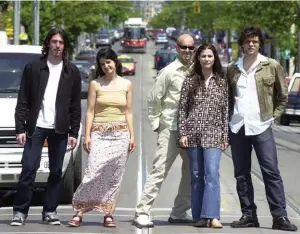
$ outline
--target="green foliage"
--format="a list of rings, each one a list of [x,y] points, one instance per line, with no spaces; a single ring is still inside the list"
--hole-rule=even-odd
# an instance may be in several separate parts
[[[67,31],[72,44],[75,45],[77,37],[79,36],[81,32],[94,33],[104,27],[118,26],[119,24],[123,22],[129,17],[136,15],[138,14],[133,8],[131,2],[127,1],[56,1],[54,5],[51,1],[40,1],[40,45],[51,27],[63,27]],[[21,24],[23,24],[30,38],[33,38],[33,10],[31,1],[21,1]],[[105,14],[109,16],[110,21],[106,23],[104,18]]]
[[[0,12],[4,12],[8,9],[9,3],[9,1],[0,1]]]
[[[151,26],[155,28],[165,28],[169,26],[174,26],[178,28],[183,24],[188,27],[201,29],[208,34],[213,30],[229,29],[241,31],[245,26],[254,25],[261,27],[270,36],[278,39],[279,46],[283,49],[290,49],[291,51],[295,51],[296,45],[295,35],[291,33],[291,27],[294,23],[300,29],[300,1],[215,1],[200,1],[200,14],[195,13],[193,9],[193,2],[176,1],[172,1],[165,4],[160,14],[157,15],[151,22]]]

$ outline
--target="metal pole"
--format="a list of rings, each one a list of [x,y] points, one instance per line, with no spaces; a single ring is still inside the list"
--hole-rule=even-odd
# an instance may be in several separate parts
[[[14,1],[14,44],[17,45],[19,44],[20,25],[20,1]]]
[[[297,72],[300,72],[300,31],[298,28],[297,34],[297,38],[298,48],[297,53],[298,51],[297,56],[298,54],[297,59]]]
[[[34,22],[34,43],[32,44],[36,45],[39,45],[39,7],[40,3],[39,0],[34,0],[33,2],[33,6]]]

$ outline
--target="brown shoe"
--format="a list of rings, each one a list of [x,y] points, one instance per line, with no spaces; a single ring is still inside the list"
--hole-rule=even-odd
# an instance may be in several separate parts
[[[72,218],[68,223],[69,226],[72,227],[79,227],[81,225],[82,221],[82,216],[75,214]]]
[[[105,227],[114,228],[116,227],[113,216],[111,215],[105,215],[104,217],[104,221],[103,226]],[[109,219],[111,220],[108,220]]]
[[[223,227],[221,223],[218,219],[215,218],[211,220],[210,223],[210,227],[213,228],[223,228]]]
[[[195,227],[209,227],[209,222],[208,221],[210,220],[206,219],[201,219],[195,223],[194,226]]]

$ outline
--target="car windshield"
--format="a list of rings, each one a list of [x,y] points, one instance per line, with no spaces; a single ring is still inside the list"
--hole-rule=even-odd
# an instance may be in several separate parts
[[[160,37],[166,37],[168,36],[164,33],[158,33],[157,36]]]
[[[19,88],[20,83],[23,70],[26,64],[31,61],[37,59],[41,56],[40,54],[20,53],[0,53],[0,92],[13,91],[15,90],[17,92]]]
[[[109,34],[105,33],[101,33],[100,35],[99,33],[99,38],[109,38]]]
[[[119,58],[119,61],[122,63],[132,63],[133,61],[133,59],[131,58]]]
[[[124,31],[124,38],[127,39],[144,39],[146,36],[146,29],[144,28],[125,28]]]
[[[93,55],[96,53],[93,51],[82,51],[78,54],[81,55]]]

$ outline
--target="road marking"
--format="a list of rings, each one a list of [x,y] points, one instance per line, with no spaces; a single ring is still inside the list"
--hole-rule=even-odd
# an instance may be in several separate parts
[[[143,157],[142,153],[143,151],[142,142],[143,144],[142,137],[142,121],[143,103],[143,92],[142,88],[143,72],[142,68],[143,60],[142,55],[140,55],[140,72],[141,70],[140,77],[140,92],[141,102],[140,109],[141,107],[139,119],[140,124],[139,127],[140,128],[139,131],[140,136],[139,149],[138,163],[139,167],[138,169],[137,192],[137,200],[136,204],[138,204],[142,195],[143,185],[143,179],[144,181],[143,174]],[[135,228],[136,230],[136,234],[144,234],[144,233],[141,229]]]
[[[4,231],[6,232],[0,232],[0,233],[11,234],[50,234],[48,233],[55,234],[73,234],[75,233],[67,232],[55,232],[51,231],[47,232],[10,232]],[[112,233],[100,232],[102,233],[97,232],[91,233],[85,233],[84,231],[84,234],[110,234]]]
[[[233,215],[221,214],[221,217],[224,218],[239,218],[242,216],[240,215]],[[84,216],[88,216],[93,217],[93,216],[97,217],[101,216],[100,217],[104,216],[104,214],[99,212],[100,213],[95,214],[89,213],[84,214]],[[163,214],[159,215],[151,215],[152,217],[157,218],[165,218],[165,219],[169,218],[169,214]],[[133,215],[118,214],[114,214],[114,217],[133,217]],[[258,215],[257,217],[260,219],[273,219],[271,215],[262,216]],[[62,216],[72,216],[75,214],[73,213],[60,213],[57,215]],[[35,216],[41,216],[41,213],[30,213],[29,212],[28,217]],[[300,217],[289,217],[290,220],[300,220]],[[0,214],[1,217],[3,217],[7,216],[7,214]],[[90,221],[85,221],[88,222]],[[1,223],[0,225],[1,227]]]
[[[135,208],[118,207],[117,206],[116,211],[135,211]],[[172,210],[171,208],[153,208],[150,210],[155,212],[164,211],[168,211],[168,212]],[[58,210],[62,210],[64,209],[69,210],[73,210],[72,206],[60,206],[59,205]],[[33,206],[35,207],[30,207],[30,210],[40,210],[44,207],[40,206]],[[0,211],[3,210],[12,210],[12,207],[2,207],[1,206]]]

